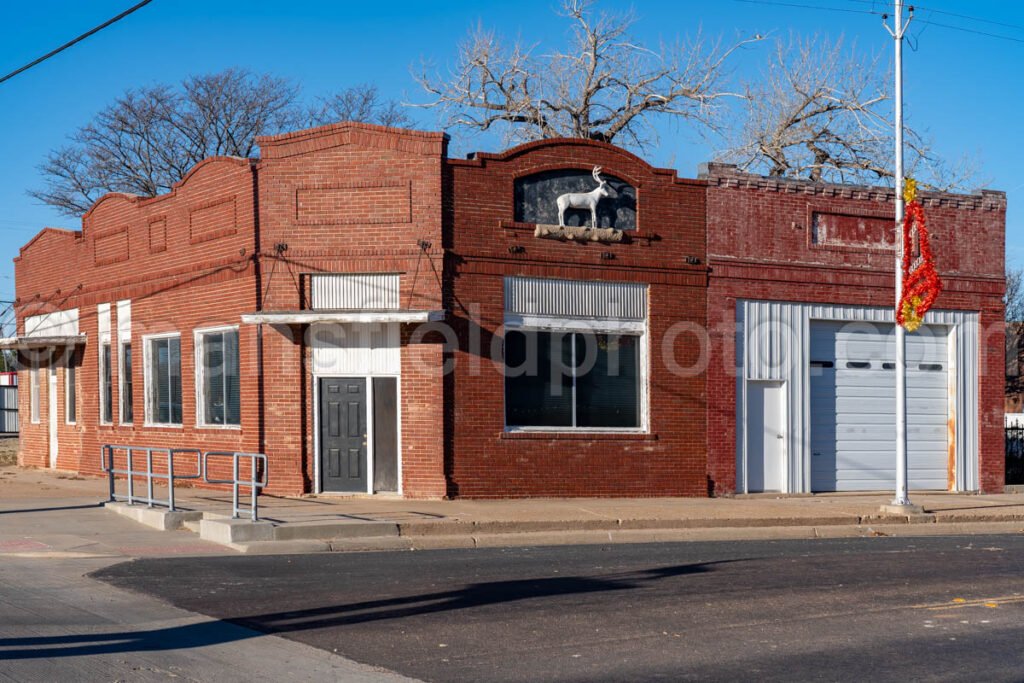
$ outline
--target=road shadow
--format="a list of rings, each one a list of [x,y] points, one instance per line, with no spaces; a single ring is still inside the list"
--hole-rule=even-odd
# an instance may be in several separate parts
[[[234,642],[260,636],[258,632],[227,622],[217,620],[159,629],[110,633],[0,638],[0,661],[9,660],[44,659],[138,652],[164,651],[197,648]]]
[[[738,560],[661,567],[601,577],[572,576],[475,583],[458,589],[376,600],[290,611],[259,614],[158,629],[112,633],[0,638],[0,660],[45,659],[121,653],[188,649],[235,642],[268,633],[287,633],[498,605],[532,599],[581,595],[636,589],[664,579],[707,573],[717,565]],[[105,571],[101,570],[92,576],[103,579]]]
[[[24,509],[18,509],[0,510],[0,515],[20,513],[31,513],[57,511],[90,509],[101,508],[105,504],[101,502],[100,503],[65,506],[59,506]]]
[[[351,625],[512,603],[530,599],[592,594],[635,589],[662,579],[705,573],[713,570],[713,565],[724,564],[729,561],[663,567],[617,575],[608,575],[599,577],[573,576],[488,582],[473,584],[453,590],[322,607],[248,616],[231,619],[236,623],[269,633],[282,633]]]

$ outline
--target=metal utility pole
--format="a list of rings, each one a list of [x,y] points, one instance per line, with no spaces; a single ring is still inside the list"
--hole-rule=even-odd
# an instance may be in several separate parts
[[[907,27],[903,22],[904,0],[895,0],[894,29],[886,28],[895,40],[895,60],[894,64],[895,80],[894,100],[895,116],[895,223],[896,251],[895,266],[895,311],[900,305],[903,285],[902,268],[903,253],[904,189],[902,48],[904,35]],[[896,490],[892,506],[911,507],[908,491],[908,483],[906,385],[906,352],[905,329],[898,322],[895,327],[896,361]],[[913,9],[911,5],[910,10],[912,20]]]

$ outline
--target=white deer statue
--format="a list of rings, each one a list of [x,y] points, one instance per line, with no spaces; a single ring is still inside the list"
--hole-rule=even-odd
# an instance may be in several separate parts
[[[584,193],[580,192],[568,193],[559,196],[556,201],[558,210],[559,226],[565,228],[564,217],[565,211],[570,208],[575,209],[589,209],[591,213],[591,227],[598,228],[597,217],[597,209],[599,201],[611,194],[607,182],[599,176],[601,166],[595,166],[592,172],[593,178],[600,184],[596,188],[589,192]]]

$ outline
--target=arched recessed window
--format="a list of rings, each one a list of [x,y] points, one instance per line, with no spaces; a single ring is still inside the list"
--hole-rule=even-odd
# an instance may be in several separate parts
[[[590,171],[583,169],[555,169],[515,179],[515,220],[521,222],[558,225],[557,196],[572,192],[589,192],[598,186]],[[628,183],[610,174],[601,172],[600,176],[607,182],[611,191],[610,196],[602,198],[597,206],[598,227],[622,230],[636,230],[636,189]],[[565,223],[569,226],[589,226],[590,211],[571,209],[566,212]]]

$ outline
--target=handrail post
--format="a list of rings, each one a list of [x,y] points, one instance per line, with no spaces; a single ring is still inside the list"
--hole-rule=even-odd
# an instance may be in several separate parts
[[[153,483],[153,467],[152,448],[146,448],[146,469],[147,491],[147,506],[151,508],[153,507],[154,492]]]
[[[174,468],[173,464],[174,450],[172,447],[167,450],[168,460],[167,464],[168,478],[168,507],[170,512],[175,512],[174,487]]]
[[[132,460],[133,460],[132,455],[133,450],[131,446],[126,447],[127,459],[128,487],[128,505],[134,505],[134,472]]]
[[[239,510],[238,506],[239,492],[238,478],[239,474],[238,459],[237,454],[232,458],[233,480],[233,484],[232,488],[233,494],[233,513],[232,518],[236,520],[239,516]]]
[[[257,464],[257,459],[255,455],[250,455],[251,467],[250,483],[251,497],[251,518],[254,523],[258,518],[257,507],[257,488],[256,484]]]
[[[105,461],[109,458],[109,462],[103,463],[107,466],[108,478],[109,502],[115,502],[115,483],[114,466],[113,447],[105,444],[102,448],[102,456]]]

